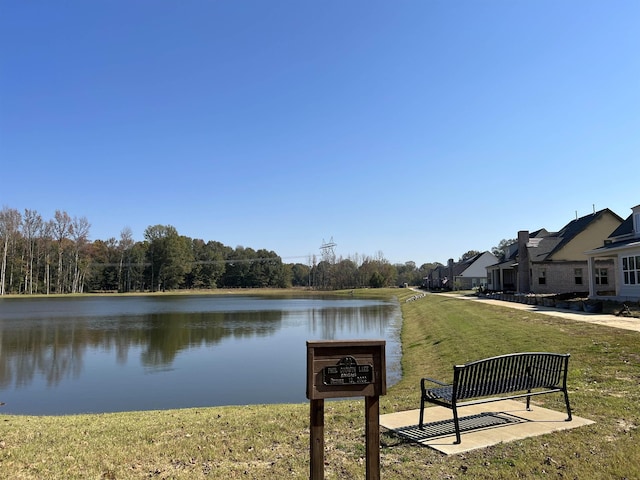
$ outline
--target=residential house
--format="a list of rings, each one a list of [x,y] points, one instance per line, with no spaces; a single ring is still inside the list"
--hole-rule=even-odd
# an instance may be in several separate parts
[[[487,288],[491,288],[488,283],[486,266],[495,263],[498,259],[491,253],[486,251],[459,262],[455,262],[450,258],[446,266],[441,265],[432,270],[427,277],[425,277],[423,285],[427,288],[432,289],[443,289],[450,290],[455,289],[466,290],[480,287]]]
[[[609,209],[604,209],[568,222],[559,232],[549,232],[543,229],[530,234],[527,230],[519,231],[517,244],[510,252],[510,257],[503,262],[488,267],[488,277],[498,280],[495,284],[505,289],[512,286],[514,291],[521,293],[550,294],[567,293],[582,293],[586,295],[589,290],[588,258],[585,252],[602,244],[603,240],[622,223],[623,219]],[[594,266],[604,271],[612,269],[613,263],[610,259],[605,258],[594,261]]]
[[[487,274],[489,289],[494,291],[515,292],[517,283],[517,267],[518,241],[507,247],[500,262],[487,267]],[[537,239],[549,235],[548,230],[542,229],[529,234],[530,239]]]
[[[624,301],[640,301],[640,204],[632,208],[632,214],[608,236],[603,245],[585,252],[588,258],[588,269],[590,280],[589,297],[601,299],[611,298]],[[601,265],[605,261],[612,265],[612,269],[603,269]]]
[[[485,251],[463,261],[456,263],[452,271],[453,282],[456,289],[467,290],[480,287],[488,289],[492,289],[492,285],[488,284],[487,271],[487,266],[494,264],[499,259],[489,251]]]
[[[448,267],[443,265],[439,265],[431,270],[428,274],[423,280],[423,287],[432,290],[449,289],[450,285],[448,285]]]

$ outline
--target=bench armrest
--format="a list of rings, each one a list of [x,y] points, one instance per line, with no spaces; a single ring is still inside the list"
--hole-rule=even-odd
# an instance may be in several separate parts
[[[425,385],[426,381],[434,383],[441,386],[449,386],[449,384],[442,382],[438,380],[426,377],[421,379],[421,387],[422,391],[425,391],[426,389]]]

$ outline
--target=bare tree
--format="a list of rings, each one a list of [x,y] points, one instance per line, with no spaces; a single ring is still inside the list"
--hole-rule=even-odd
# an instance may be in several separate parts
[[[33,277],[34,269],[34,263],[36,240],[38,235],[43,228],[43,224],[42,217],[34,210],[25,209],[22,226],[22,233],[26,243],[26,259],[24,273],[24,293],[34,294],[34,281]]]
[[[316,271],[317,259],[315,254],[311,255],[309,255],[308,260],[309,270],[309,274],[308,284],[309,288],[314,287],[316,287],[316,280],[315,275]],[[312,279],[312,273],[314,274]]]
[[[120,257],[119,256],[118,277],[118,285],[119,291],[130,291],[131,285],[131,262],[129,257],[130,251],[134,244],[133,235],[132,230],[128,227],[124,227],[120,234],[120,240],[118,246]],[[125,258],[127,258],[126,264],[127,266],[127,271],[126,280],[123,276],[123,266],[125,263]]]
[[[81,268],[80,261],[80,253],[87,244],[90,227],[90,224],[85,216],[79,218],[75,217],[73,219],[70,230],[70,235],[74,242],[74,271],[72,283],[72,293],[78,293],[83,290],[82,285],[83,285],[86,268]]]
[[[39,244],[41,246],[44,258],[44,276],[43,280],[45,288],[45,292],[47,295],[51,293],[51,246],[53,240],[54,222],[51,220],[43,224],[42,235]]]
[[[0,269],[0,295],[4,295],[6,292],[6,278],[8,254],[10,245],[15,239],[20,227],[21,221],[21,214],[15,209],[4,207],[0,212],[0,239],[2,239],[2,261]]]
[[[57,243],[58,263],[57,282],[56,293],[63,293],[63,264],[64,242],[68,239],[72,229],[72,221],[70,217],[67,213],[56,210],[54,216],[54,220],[52,223],[52,231],[54,239]]]

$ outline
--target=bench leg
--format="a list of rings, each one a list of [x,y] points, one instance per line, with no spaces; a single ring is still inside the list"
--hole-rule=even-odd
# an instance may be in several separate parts
[[[421,397],[421,403],[419,421],[419,429],[423,429],[424,412],[424,408],[425,404],[424,397]]]
[[[569,400],[568,393],[565,389],[564,392],[564,394],[568,417],[566,420],[567,421],[572,421],[572,414],[570,405]]]
[[[456,438],[455,444],[460,444],[461,442],[461,437],[459,421],[457,409],[456,405],[453,405],[452,410],[453,410],[454,424],[455,428]]]
[[[526,409],[527,411],[531,411],[530,402],[531,397],[529,396],[527,396],[526,399]],[[530,389],[527,393],[531,393]]]

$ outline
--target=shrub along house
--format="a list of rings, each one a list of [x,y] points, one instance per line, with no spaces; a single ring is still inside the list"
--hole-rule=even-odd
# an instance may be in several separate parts
[[[612,299],[626,301],[640,301],[640,204],[632,208],[632,214],[605,239],[602,245],[586,252],[588,259],[588,269],[590,280],[589,297],[596,299]],[[603,261],[612,266],[610,270],[602,270]]]
[[[607,208],[592,214],[577,218],[566,225],[558,232],[549,232],[543,229],[537,231],[530,235],[528,231],[519,231],[517,244],[509,251],[510,257],[503,262],[487,267],[487,274],[500,289],[506,290],[511,288],[518,293],[550,294],[569,293],[582,293],[586,295],[589,290],[589,273],[588,258],[585,252],[602,244],[603,240],[622,223],[623,219]],[[613,272],[613,260],[606,258],[594,260],[594,268],[598,268],[603,276]]]

